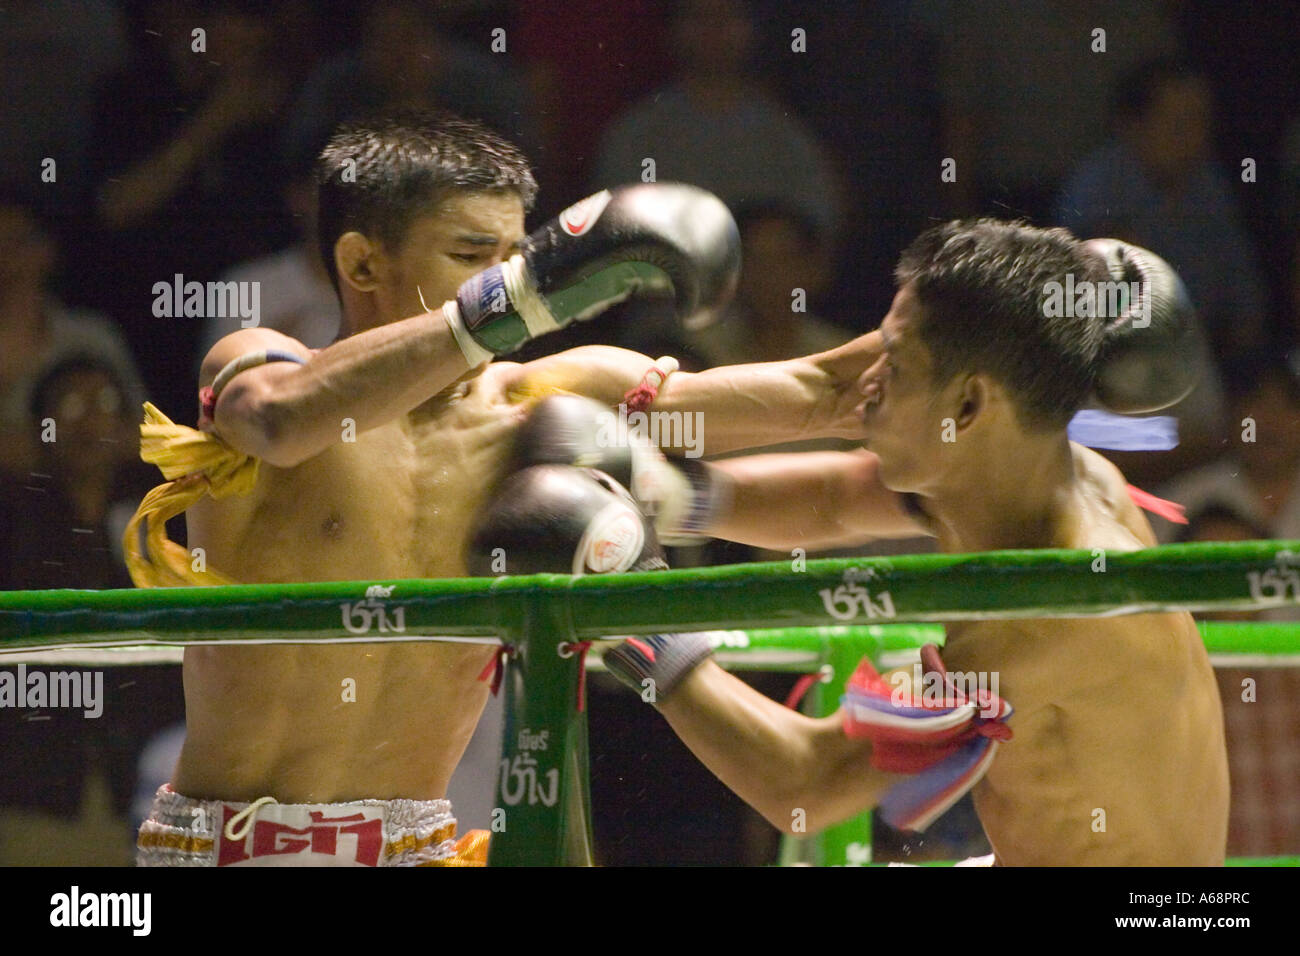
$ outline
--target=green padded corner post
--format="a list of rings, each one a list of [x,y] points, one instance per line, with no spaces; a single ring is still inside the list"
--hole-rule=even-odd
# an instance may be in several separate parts
[[[586,714],[576,709],[580,676],[579,657],[569,646],[574,640],[564,603],[552,591],[520,595],[523,605],[521,620],[504,635],[513,652],[506,666],[503,690],[507,694],[501,757],[499,761],[489,858],[489,866],[593,865]]]

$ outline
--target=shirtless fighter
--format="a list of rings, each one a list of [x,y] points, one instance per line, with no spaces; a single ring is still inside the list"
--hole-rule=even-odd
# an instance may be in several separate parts
[[[720,201],[688,186],[647,185],[596,194],[526,239],[522,226],[537,187],[521,153],[477,124],[442,115],[414,115],[341,130],[322,153],[318,175],[322,250],[342,303],[341,340],[317,352],[275,331],[249,327],[219,341],[201,366],[201,433],[175,425],[148,405],[142,452],[173,480],[147,497],[124,541],[134,579],[139,586],[453,577],[466,575],[465,548],[477,511],[506,470],[515,434],[538,394],[559,388],[613,406],[655,366],[647,356],[603,346],[575,349],[524,365],[490,360],[534,337],[644,291],[671,293],[680,313],[718,305],[731,293],[739,263],[734,223]],[[141,864],[435,864],[455,859],[455,820],[443,794],[487,700],[488,684],[478,679],[497,651],[480,643],[191,646],[183,658],[188,736],[172,781],[160,793],[139,838]],[[856,382],[875,344],[865,340],[813,359],[668,377],[655,408],[706,412],[709,452],[810,437],[861,435]],[[185,508],[194,555],[165,540],[164,521]],[[340,699],[344,679],[355,685],[355,700]]]
[[[604,655],[610,670],[639,692],[654,683],[656,707],[711,771],[782,831],[803,818],[810,833],[877,805],[908,809],[923,830],[927,813],[972,786],[976,808],[999,863],[1018,865],[1222,865],[1225,856],[1228,780],[1221,706],[1207,654],[1189,613],[1093,618],[948,623],[942,662],[932,649],[922,655],[930,672],[998,673],[997,692],[1015,707],[987,698],[974,718],[955,695],[941,709],[917,714],[925,690],[879,680],[867,667],[854,675],[840,713],[813,720],[764,697],[711,662],[701,635],[665,635],[626,641]],[[1122,411],[1155,410],[1188,392],[1188,307],[1176,275],[1149,253],[1107,239],[1081,243],[1065,232],[985,220],[942,225],[925,232],[903,255],[897,270],[898,292],[880,329],[885,349],[863,378],[864,450],[741,458],[710,466],[710,475],[733,484],[732,510],[714,515],[707,530],[717,536],[774,549],[852,546],[872,537],[929,533],[946,553],[1018,548],[1136,549],[1157,544],[1148,523],[1131,499],[1121,473],[1101,456],[1067,439],[1066,423],[1091,393]],[[1067,277],[1099,281],[1139,276],[1149,323],[1045,315],[1046,286]],[[945,712],[963,713],[968,725],[925,739]],[[956,745],[984,753],[955,769],[948,762]],[[917,783],[937,768],[939,779]],[[1006,741],[988,748],[988,735]]]

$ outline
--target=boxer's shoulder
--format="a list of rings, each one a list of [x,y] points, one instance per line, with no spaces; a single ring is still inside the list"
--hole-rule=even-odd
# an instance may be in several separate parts
[[[218,373],[230,363],[246,355],[264,350],[282,352],[300,357],[304,360],[310,358],[313,350],[290,336],[269,328],[256,327],[239,330],[223,337],[214,344],[202,361],[199,377],[199,387],[211,386]]]
[[[1075,539],[1062,545],[1075,548],[1127,551],[1153,546],[1157,543],[1149,523],[1133,501],[1124,476],[1114,464],[1096,451],[1071,442],[1076,468],[1076,477],[1085,506]]]

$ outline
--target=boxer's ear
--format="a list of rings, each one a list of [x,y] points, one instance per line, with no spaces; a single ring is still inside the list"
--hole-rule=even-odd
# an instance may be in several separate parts
[[[957,430],[960,431],[970,426],[987,407],[991,396],[992,381],[982,374],[976,373],[965,376],[957,400],[957,408],[954,418]]]
[[[336,242],[334,251],[336,267],[340,280],[363,292],[372,292],[380,283],[385,266],[383,251],[379,244],[356,231],[345,232]]]

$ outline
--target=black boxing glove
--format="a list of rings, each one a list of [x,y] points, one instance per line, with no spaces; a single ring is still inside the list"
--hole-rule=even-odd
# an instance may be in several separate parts
[[[668,569],[651,523],[638,509],[628,493],[608,476],[595,470],[556,465],[541,465],[527,468],[507,478],[476,517],[467,551],[467,566],[471,575],[554,573],[579,574]]]
[[[523,241],[521,252],[467,280],[442,311],[470,366],[515,351],[532,338],[589,318],[638,293],[670,295],[680,318],[723,307],[734,292],[740,267],[740,242],[736,225],[727,207],[711,193],[683,183],[631,185],[597,193],[572,206]]]
[[[633,445],[625,431],[619,428],[616,411],[592,399],[574,395],[551,395],[539,401],[516,433],[509,471],[514,471],[540,464],[563,464],[596,469],[610,476],[625,489],[631,489],[633,482]]]
[[[1102,260],[1113,282],[1118,282],[1126,293],[1136,283],[1137,295],[1120,299],[1123,305],[1118,316],[1107,315],[1094,392],[1095,401],[1108,411],[1133,415],[1151,413],[1171,406],[1189,394],[1197,383],[1199,368],[1200,330],[1189,295],[1175,270],[1152,252],[1116,239],[1095,239],[1084,242],[1085,249]]]
[[[640,509],[652,518],[660,543],[679,547],[694,544],[703,539],[714,516],[730,507],[732,482],[726,474],[696,459],[668,458],[643,436],[626,427],[620,427],[616,411],[582,396],[556,395],[540,401],[517,433],[511,471],[541,464],[564,464],[596,469],[607,474],[629,491]]]

